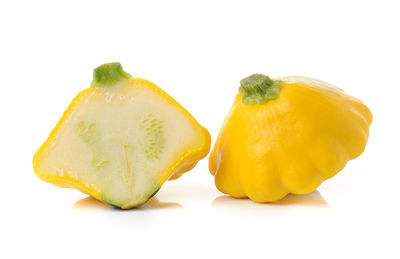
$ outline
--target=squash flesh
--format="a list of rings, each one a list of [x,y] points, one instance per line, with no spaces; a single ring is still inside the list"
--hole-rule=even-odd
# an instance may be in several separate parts
[[[147,201],[175,171],[182,164],[193,158],[193,163],[208,153],[210,140],[208,132],[202,127],[177,103],[158,87],[143,79],[131,79],[111,88],[90,88],[81,92],[75,99],[47,141],[35,156],[34,163],[35,170],[42,179],[64,187],[74,187],[88,193],[98,199],[122,208],[129,208],[137,206]]]

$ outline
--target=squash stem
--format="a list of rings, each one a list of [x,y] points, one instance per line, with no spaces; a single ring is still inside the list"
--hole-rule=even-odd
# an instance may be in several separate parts
[[[269,101],[278,97],[282,86],[283,86],[283,82],[279,80],[274,80],[265,75],[261,74],[254,74],[250,76],[245,78],[240,81],[240,85],[239,92],[242,96],[242,102],[246,104],[252,104],[250,105],[259,104],[263,104]]]
[[[93,77],[93,81],[91,82],[91,86],[94,87],[98,87],[102,88],[115,86],[119,83],[132,77],[130,74],[124,71],[120,63],[116,62],[111,62],[113,63],[107,63],[100,66],[94,69]]]

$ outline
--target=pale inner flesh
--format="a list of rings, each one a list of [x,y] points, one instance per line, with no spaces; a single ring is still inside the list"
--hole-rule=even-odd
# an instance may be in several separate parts
[[[155,192],[159,189],[162,183],[160,181],[162,174],[175,165],[177,158],[184,156],[185,152],[198,146],[198,132],[190,118],[174,104],[170,102],[150,88],[139,84],[133,85],[124,84],[110,89],[96,89],[81,98],[73,111],[63,123],[52,142],[42,151],[46,153],[39,164],[39,170],[47,175],[70,176],[99,193],[102,200],[121,207],[130,207],[144,202]]]

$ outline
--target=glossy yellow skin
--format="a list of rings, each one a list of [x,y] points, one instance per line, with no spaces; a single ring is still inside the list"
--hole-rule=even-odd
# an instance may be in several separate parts
[[[366,145],[369,133],[369,126],[372,121],[372,115],[369,109],[359,100],[346,94],[339,89],[314,79],[299,77],[280,78],[284,83],[278,98],[271,100],[264,104],[256,105],[244,104],[240,93],[236,97],[232,107],[226,118],[209,158],[209,170],[215,177],[215,183],[218,189],[222,192],[238,198],[247,197],[257,202],[271,202],[279,200],[289,193],[304,194],[314,191],[322,182],[338,173],[348,161],[357,157],[362,153]]]
[[[177,156],[163,172],[159,181],[161,186],[165,181],[177,179],[184,173],[194,168],[198,161],[204,158],[208,153],[210,149],[211,139],[210,135],[207,129],[198,124],[194,117],[176,101],[159,87],[151,82],[140,78],[131,78],[126,83],[133,87],[137,84],[149,87],[166,100],[180,109],[192,121],[193,125],[201,129],[199,137],[202,141],[203,145],[195,150],[187,150],[183,156]],[[66,119],[75,111],[77,104],[83,100],[95,90],[94,88],[89,88],[80,92],[73,100],[55,127],[51,132],[48,138],[35,154],[33,160],[33,168],[38,177],[45,181],[53,184],[59,187],[74,188],[91,196],[99,200],[102,200],[102,193],[81,182],[78,180],[67,175],[58,175],[50,176],[45,173],[47,172],[41,172],[38,168],[40,161],[47,153],[41,152],[51,143],[62,127]]]

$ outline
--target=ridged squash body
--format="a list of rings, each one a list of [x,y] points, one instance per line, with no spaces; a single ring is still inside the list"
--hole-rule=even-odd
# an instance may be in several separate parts
[[[235,197],[248,197],[257,202],[271,202],[279,200],[289,193],[304,194],[312,192],[324,181],[330,178],[340,171],[348,161],[357,157],[362,153],[366,145],[369,133],[369,127],[372,121],[372,114],[366,105],[359,100],[347,94],[338,88],[324,82],[314,79],[302,77],[284,77],[273,80],[263,75],[255,74],[241,81],[241,87],[223,124],[218,137],[209,158],[209,170],[214,175],[217,188],[222,192]]]

